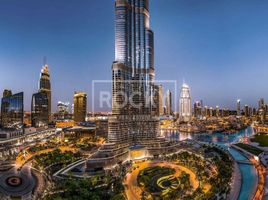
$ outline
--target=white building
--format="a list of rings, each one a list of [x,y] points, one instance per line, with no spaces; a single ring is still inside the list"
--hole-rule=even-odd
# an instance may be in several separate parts
[[[184,83],[182,86],[180,95],[179,106],[179,111],[180,121],[189,122],[191,120],[192,116],[192,102],[190,93],[190,89],[188,85]]]
[[[69,113],[69,107],[70,103],[68,102],[63,102],[59,101],[57,105],[57,112],[63,114]]]
[[[165,103],[166,110],[165,114],[168,115],[172,115],[173,114],[172,105],[172,94],[170,90],[168,90],[166,94]]]

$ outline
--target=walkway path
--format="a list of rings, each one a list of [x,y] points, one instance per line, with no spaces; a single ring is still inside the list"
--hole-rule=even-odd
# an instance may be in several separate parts
[[[231,189],[229,197],[230,200],[237,200],[239,198],[242,182],[242,178],[240,170],[238,165],[236,161],[234,161],[234,169],[232,177],[232,182]]]

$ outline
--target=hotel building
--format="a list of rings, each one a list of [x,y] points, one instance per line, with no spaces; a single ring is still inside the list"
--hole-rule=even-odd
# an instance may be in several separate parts
[[[189,122],[191,120],[192,116],[192,102],[190,93],[190,89],[188,85],[184,83],[182,86],[180,94],[179,107],[179,113],[180,121],[187,122]]]

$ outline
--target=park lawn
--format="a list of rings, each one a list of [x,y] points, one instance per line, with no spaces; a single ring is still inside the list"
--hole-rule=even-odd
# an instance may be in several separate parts
[[[251,139],[251,142],[254,142],[259,143],[259,146],[264,147],[268,147],[268,135],[266,134],[258,134],[260,135],[255,135],[255,137]]]
[[[256,147],[246,144],[240,143],[239,143],[235,144],[235,145],[253,154],[257,156],[263,152],[262,150]]]

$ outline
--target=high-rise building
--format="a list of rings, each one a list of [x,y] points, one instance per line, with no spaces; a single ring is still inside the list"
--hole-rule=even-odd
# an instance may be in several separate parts
[[[154,78],[155,76],[154,69],[154,36],[153,32],[150,28],[149,21],[150,23],[149,0],[115,0],[115,60],[112,65],[113,81],[112,94],[113,92],[112,103],[112,115],[109,119],[109,126],[108,141],[111,143],[122,143],[136,144],[143,143],[157,136],[159,124],[159,119],[156,112],[153,112],[156,108],[158,104],[154,102],[157,98],[153,96],[158,93],[155,90]]]
[[[80,123],[85,121],[87,112],[87,94],[83,92],[75,92],[74,97],[74,122],[76,123]]]
[[[163,100],[163,86],[161,85],[159,85],[159,114],[160,116],[164,115],[164,111]]]
[[[220,117],[220,111],[219,106],[216,106],[215,115],[216,117]]]
[[[202,119],[203,115],[202,111],[203,111],[202,101],[196,101],[194,104],[194,114],[195,118],[200,119]]]
[[[265,107],[265,105],[264,98],[261,98],[258,103],[258,107],[259,111],[260,109],[264,109]]]
[[[205,106],[204,109],[204,115],[206,118],[209,117],[209,111],[208,106]]]
[[[209,110],[209,117],[213,117],[213,107],[210,107]]]
[[[180,94],[179,107],[179,112],[180,120],[185,122],[189,122],[191,120],[192,114],[192,102],[190,93],[190,89],[188,85],[184,83],[182,86]]]
[[[249,116],[252,117],[253,113],[253,108],[251,107],[249,107]]]
[[[257,109],[255,108],[253,108],[253,112],[252,110],[254,116],[258,115],[257,114]]]
[[[153,85],[152,90],[152,100],[151,102],[156,104],[153,106],[151,106],[151,114],[154,116],[160,116],[160,96],[159,85]]]
[[[9,95],[4,95],[6,96],[2,98],[1,105],[1,123],[2,127],[6,128],[19,129],[23,130],[23,121],[24,111],[23,96],[23,92],[12,95],[12,94],[10,91]]]
[[[241,114],[241,101],[239,98],[237,101],[237,116],[240,116]]]
[[[5,89],[3,93],[3,97],[11,96],[12,95],[12,91],[10,90]]]
[[[50,122],[52,118],[51,113],[51,88],[50,77],[48,65],[45,62],[44,65],[42,68],[40,76],[39,87],[39,92],[43,92],[47,93],[48,103],[48,112],[49,120]]]
[[[62,114],[68,114],[69,112],[69,107],[70,103],[68,102],[63,102],[59,101],[57,105],[57,113]]]
[[[172,94],[170,90],[169,89],[166,93],[165,104],[166,109],[166,113],[164,114],[168,115],[172,115],[173,114],[172,103]]]
[[[266,110],[266,108],[264,98],[261,98],[258,103],[258,112],[259,118],[262,124],[263,123],[264,123],[266,119],[266,113],[267,115]]]
[[[245,105],[244,109],[244,113],[245,117],[251,117],[252,115],[252,111],[251,107],[250,107],[247,105]]]
[[[48,102],[49,104],[48,93],[46,92],[39,92],[34,94],[33,94],[32,98],[31,109],[31,114],[32,126],[35,127],[43,127],[48,126],[49,120],[49,113]]]

